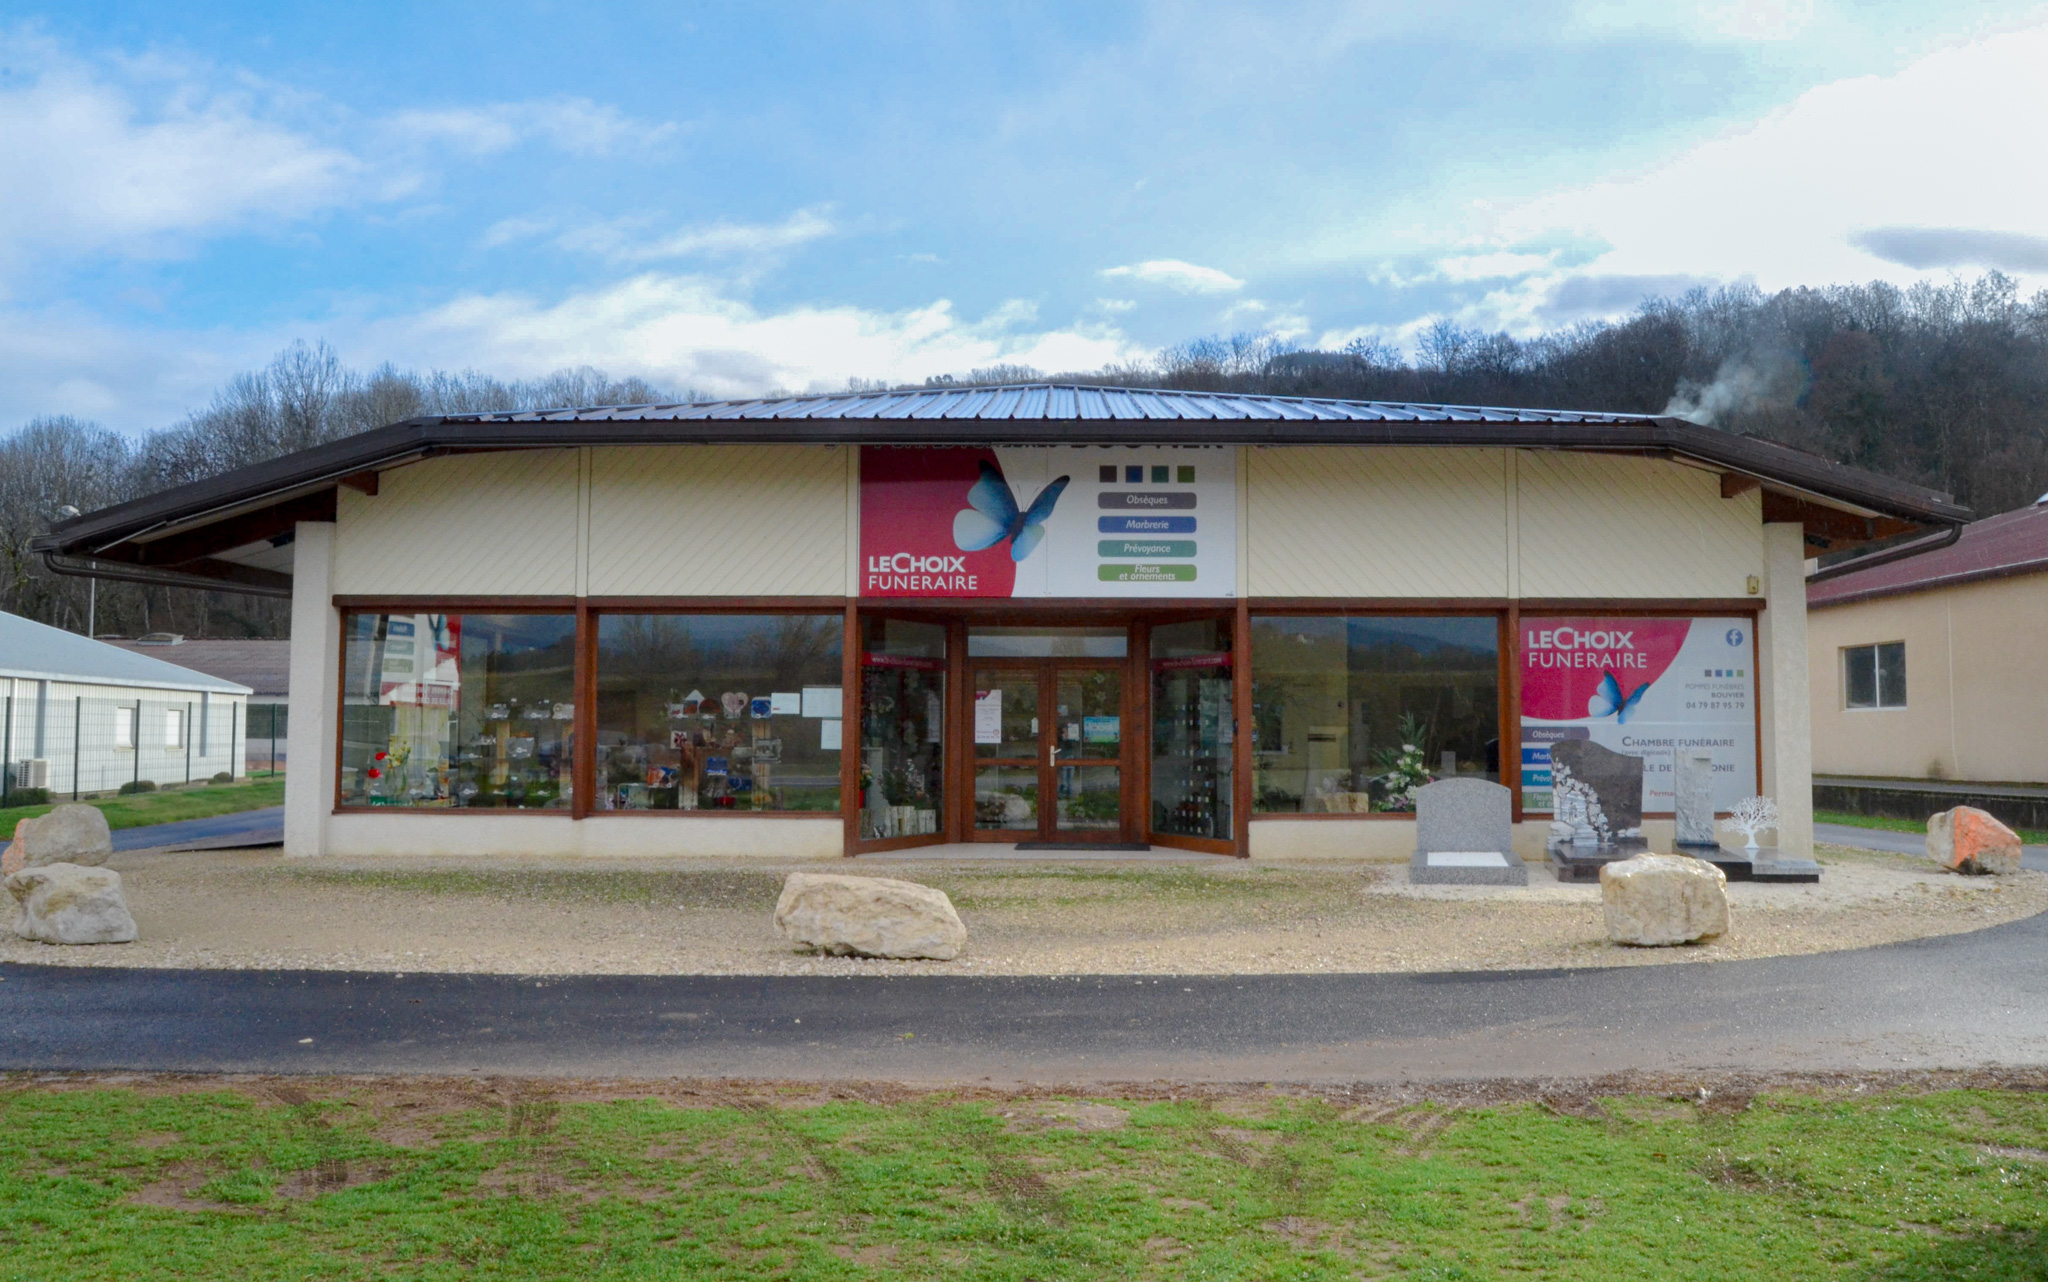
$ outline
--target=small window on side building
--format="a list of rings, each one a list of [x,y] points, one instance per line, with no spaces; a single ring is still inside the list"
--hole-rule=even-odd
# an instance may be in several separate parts
[[[1905,649],[1903,641],[1844,648],[1842,653],[1845,706],[1850,709],[1878,709],[1906,707],[1906,682]]]

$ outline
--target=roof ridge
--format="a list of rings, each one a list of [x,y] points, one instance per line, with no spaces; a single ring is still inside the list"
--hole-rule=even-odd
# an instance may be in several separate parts
[[[1386,407],[1399,410],[1452,411],[1491,415],[1575,415],[1596,420],[1652,422],[1674,416],[1633,411],[1567,409],[1531,406],[1511,406],[1331,396],[1303,396],[1278,393],[1166,388],[1042,380],[1038,381],[796,393],[779,396],[731,397],[699,400],[567,405],[521,410],[461,411],[433,416],[447,421],[486,420],[605,412],[760,407],[839,401],[862,402],[902,398],[925,398],[1009,391],[1082,392],[1128,396],[1181,397],[1204,401],[1225,400],[1310,405]]]

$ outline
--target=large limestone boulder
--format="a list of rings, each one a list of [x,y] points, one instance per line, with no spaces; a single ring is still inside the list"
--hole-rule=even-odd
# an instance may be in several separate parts
[[[3,883],[18,903],[14,932],[23,938],[50,944],[96,944],[133,942],[139,931],[123,897],[120,874],[112,869],[57,863],[24,869],[7,877]]]
[[[1711,863],[1688,856],[1645,854],[1603,865],[1599,872],[1608,937],[1613,942],[1643,946],[1661,946],[1687,943],[1724,934],[1730,926],[1725,874]]]
[[[1951,870],[1967,874],[2013,875],[2021,868],[2021,840],[2015,832],[1987,812],[1973,807],[1960,806],[1931,816],[1928,822],[1927,852]]]
[[[787,879],[775,911],[775,924],[784,937],[830,954],[884,958],[950,960],[958,956],[968,934],[947,895],[935,889],[900,880],[836,874],[791,873]]]
[[[19,821],[13,841],[0,856],[0,876],[11,875],[21,869],[59,863],[92,866],[102,865],[112,852],[111,835],[105,815],[97,808],[81,804],[60,805],[44,816]]]

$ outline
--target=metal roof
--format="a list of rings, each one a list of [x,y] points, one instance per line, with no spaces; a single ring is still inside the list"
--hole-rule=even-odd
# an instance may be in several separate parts
[[[1764,484],[1768,520],[1799,521],[1828,541],[1864,542],[1926,526],[1957,527],[1973,515],[1939,492],[1850,467],[1795,449],[1669,416],[1343,400],[1049,384],[1030,384],[417,417],[59,522],[29,545],[58,571],[287,596],[290,576],[246,560],[247,550],[265,540],[287,540],[297,520],[334,520],[336,486],[374,489],[377,472],[443,454],[584,446],[730,444],[851,445],[1088,445],[1411,446],[1574,450],[1680,459],[1721,471],[1726,485]]]
[[[248,687],[11,614],[0,612],[0,678],[47,680],[79,684],[246,695],[251,692]]]
[[[1384,402],[1054,384],[1030,384],[793,396],[776,398],[445,415],[445,422],[558,423],[754,420],[935,420],[1103,422],[1196,421],[1579,423],[1628,424],[1658,421],[1645,415]]]
[[[1895,562],[1852,570],[1808,586],[1808,604],[1815,608],[1958,585],[1981,580],[2048,571],[2048,504],[2037,505],[1967,524],[1953,544]]]
[[[248,686],[253,699],[283,701],[289,690],[289,639],[250,638],[195,638],[163,643],[135,640],[104,640],[102,644],[177,665],[218,678]]]

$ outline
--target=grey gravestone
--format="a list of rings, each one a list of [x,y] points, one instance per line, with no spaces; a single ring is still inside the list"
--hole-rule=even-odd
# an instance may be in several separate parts
[[[1713,760],[1710,754],[1680,750],[1674,755],[1674,783],[1675,841],[1680,847],[1718,848],[1712,790]]]
[[[1594,793],[1607,821],[1610,838],[1634,835],[1641,828],[1644,763],[1642,758],[1613,751],[1591,741],[1574,739],[1553,743],[1550,750],[1553,765],[1563,764],[1575,779]]]
[[[1527,885],[1526,865],[1512,850],[1511,792],[1504,786],[1478,778],[1445,778],[1423,786],[1416,793],[1417,846],[1411,864],[1411,881],[1420,884],[1470,884]]]

